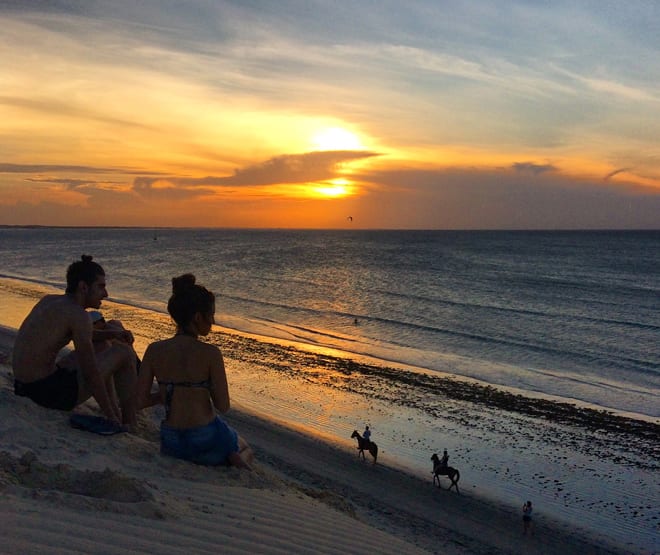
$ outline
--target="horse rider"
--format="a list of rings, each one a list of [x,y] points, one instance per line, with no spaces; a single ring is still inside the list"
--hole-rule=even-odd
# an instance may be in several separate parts
[[[371,443],[370,436],[371,438],[371,433],[370,429],[368,425],[366,425],[363,433],[364,447],[366,449],[368,449]]]
[[[443,472],[447,470],[449,457],[446,449],[444,449],[442,458],[440,460],[440,468]]]

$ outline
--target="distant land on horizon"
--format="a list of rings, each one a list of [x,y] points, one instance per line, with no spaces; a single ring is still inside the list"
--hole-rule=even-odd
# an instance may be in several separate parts
[[[495,229],[489,228],[477,229],[425,228],[288,228],[282,227],[272,228],[250,227],[214,227],[208,226],[192,227],[184,226],[180,227],[168,226],[159,227],[155,226],[116,226],[68,225],[64,226],[56,225],[28,224],[0,224],[0,229],[128,229],[157,231],[162,230],[191,230],[195,229],[204,230],[269,231],[348,231],[371,232],[387,231],[398,232],[487,232],[491,233],[500,232],[551,233],[576,233],[580,232],[591,233],[616,232],[660,232],[660,226],[656,228],[551,228],[546,229],[500,228]]]

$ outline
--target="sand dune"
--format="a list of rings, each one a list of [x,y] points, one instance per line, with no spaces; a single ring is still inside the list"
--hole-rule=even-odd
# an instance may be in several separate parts
[[[158,452],[158,414],[149,410],[141,414],[137,433],[103,437],[70,428],[67,413],[44,409],[14,395],[8,356],[13,332],[3,327],[0,331],[0,525],[3,539],[1,553],[268,553],[441,553],[447,555],[474,553],[622,553],[626,552],[551,522],[539,523],[534,537],[523,537],[518,513],[466,493],[440,491],[427,482],[385,465],[359,461],[354,450],[343,449],[241,410],[233,410],[228,418],[254,446],[258,460],[254,473],[228,468],[206,468],[165,457]],[[89,401],[81,410],[95,412],[95,404]]]
[[[4,366],[1,395],[2,409],[2,446],[0,454],[0,525],[3,537],[3,553],[292,553],[386,553],[417,552],[409,543],[372,528],[352,517],[349,510],[339,510],[292,486],[264,466],[251,473],[225,468],[204,468],[161,457],[154,438],[146,440],[138,435],[98,436],[69,428],[65,414],[35,407],[27,400],[15,398],[9,390]]]

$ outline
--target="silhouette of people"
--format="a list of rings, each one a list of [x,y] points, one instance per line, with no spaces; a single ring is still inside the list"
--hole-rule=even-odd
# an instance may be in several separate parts
[[[135,387],[136,383],[135,352],[129,343],[117,343],[97,353],[93,343],[95,334],[91,320],[86,308],[98,309],[107,295],[105,273],[102,267],[92,260],[92,256],[83,255],[80,260],[73,263],[67,269],[65,294],[45,295],[33,308],[20,327],[14,345],[12,364],[15,379],[14,386],[16,395],[28,397],[36,403],[47,408],[69,411],[93,396],[104,415],[111,423],[131,429],[136,425],[136,408]],[[132,336],[128,331],[110,330],[104,333],[108,339]],[[58,359],[59,352],[73,339],[74,353]],[[113,398],[115,389],[119,399]]]
[[[225,413],[231,408],[227,379],[222,354],[219,347],[199,340],[209,334],[214,323],[215,305],[215,295],[196,282],[195,276],[189,273],[172,279],[173,291],[168,303],[168,311],[177,326],[175,335],[168,339],[151,343],[145,351],[138,381],[138,397],[141,408],[159,404],[164,404],[166,414],[160,429],[161,453],[170,456],[209,466],[230,464],[237,467],[249,469],[254,455],[247,442],[215,412]],[[157,392],[151,393],[154,377],[160,386]]]
[[[522,518],[523,522],[523,530],[525,536],[528,532],[531,533],[532,521],[532,505],[531,501],[527,501],[523,506],[523,514]]]

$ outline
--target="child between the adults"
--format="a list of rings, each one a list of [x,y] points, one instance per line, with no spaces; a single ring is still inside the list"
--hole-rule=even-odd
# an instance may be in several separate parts
[[[133,346],[134,338],[131,332],[124,327],[120,320],[112,320],[106,321],[102,313],[96,310],[88,311],[93,329],[92,342],[96,356],[110,348],[114,342],[122,343]],[[106,379],[106,386],[108,394],[112,402],[116,405],[118,404],[118,398],[112,377]],[[76,355],[74,350],[58,359],[58,364],[66,366],[71,364],[75,359]],[[135,353],[136,364],[136,368],[139,369],[140,363],[139,357]]]

